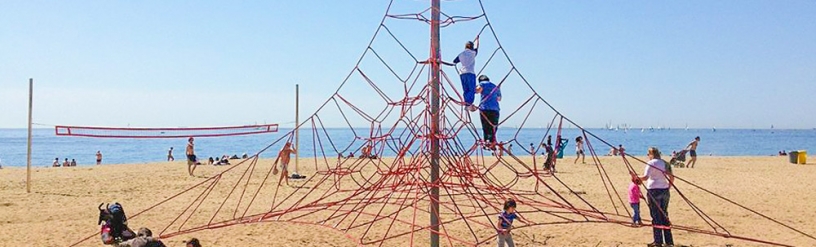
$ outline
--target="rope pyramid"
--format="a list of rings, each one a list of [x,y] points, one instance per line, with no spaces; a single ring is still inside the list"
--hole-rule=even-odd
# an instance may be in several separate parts
[[[439,236],[444,246],[475,246],[488,244],[495,239],[497,218],[505,199],[512,198],[518,202],[521,216],[528,222],[515,228],[583,223],[631,225],[631,216],[626,203],[602,160],[596,153],[593,144],[608,148],[613,146],[563,115],[547,102],[519,72],[500,43],[480,1],[480,12],[470,16],[443,15],[440,26],[447,28],[463,23],[485,23],[478,29],[477,38],[493,37],[481,47],[479,75],[489,71],[498,86],[528,93],[502,102],[505,109],[498,125],[511,122],[521,123],[513,129],[500,129],[502,145],[496,151],[484,149],[479,127],[473,123],[471,113],[464,109],[455,74],[442,73],[440,113],[441,133],[435,137],[441,144],[439,181],[430,181],[431,94],[429,66],[437,61],[419,59],[411,45],[402,41],[400,34],[389,26],[394,22],[416,21],[429,24],[430,8],[417,13],[392,14],[392,1],[363,54],[337,90],[317,111],[298,126],[304,137],[310,139],[315,155],[299,171],[308,177],[291,187],[279,185],[271,164],[259,158],[294,139],[294,131],[288,132],[248,159],[131,216],[131,220],[143,215],[151,223],[162,226],[160,236],[164,238],[235,225],[270,222],[283,222],[330,228],[340,232],[356,244],[377,246],[426,245],[432,228],[429,224],[432,186],[439,187]],[[587,199],[557,174],[541,167],[546,161],[534,155],[543,149],[540,145],[514,150],[509,146],[525,147],[529,141],[522,137],[522,128],[545,125],[546,129],[535,142],[544,144],[546,136],[554,135],[561,140],[564,123],[577,126],[586,143],[591,159],[597,168],[598,176],[608,200],[600,201]],[[672,228],[690,232],[783,246],[787,244],[734,234],[695,204],[683,192],[687,189],[697,189],[807,238],[815,240],[811,235],[739,204],[678,176],[673,190],[704,224],[693,226],[674,224]],[[646,164],[633,156],[621,155],[621,160],[627,172],[639,172],[631,163]],[[342,158],[347,153],[364,153],[379,156],[373,159]],[[175,208],[168,206],[170,201],[184,202],[185,208]],[[160,218],[154,212],[172,213],[176,217]],[[328,127],[338,120],[346,127],[340,129]],[[392,44],[392,50],[378,49],[380,43]],[[356,127],[365,122],[368,127]]]

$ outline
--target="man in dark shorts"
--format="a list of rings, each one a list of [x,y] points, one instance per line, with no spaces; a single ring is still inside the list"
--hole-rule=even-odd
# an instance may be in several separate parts
[[[96,154],[96,164],[99,165],[101,164],[102,160],[102,155],[101,151],[98,150]]]
[[[696,149],[698,145],[700,140],[700,136],[697,136],[693,141],[688,144],[686,148],[689,152],[690,160],[688,163],[687,167],[689,168],[693,168],[696,163],[697,158]]]
[[[186,149],[187,160],[188,168],[188,173],[190,176],[194,176],[194,171],[196,167],[196,156],[194,152],[194,140],[193,136],[188,138],[188,143]]]

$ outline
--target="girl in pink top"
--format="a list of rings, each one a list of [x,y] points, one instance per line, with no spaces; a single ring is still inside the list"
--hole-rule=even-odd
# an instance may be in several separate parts
[[[639,185],[641,184],[641,180],[635,177],[633,177],[631,181],[633,182],[630,185],[628,190],[629,194],[629,202],[633,210],[633,223],[637,226],[641,225],[642,223],[640,215],[640,211],[639,204],[640,198],[643,198]]]

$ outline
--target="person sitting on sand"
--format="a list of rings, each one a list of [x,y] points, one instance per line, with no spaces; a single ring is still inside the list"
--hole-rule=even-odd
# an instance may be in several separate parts
[[[185,247],[202,247],[202,246],[197,238],[193,238],[185,242]]]
[[[785,150],[781,150],[783,151],[779,151],[778,155],[781,156],[787,156],[787,154]]]
[[[71,159],[70,165],[71,167],[75,167],[77,164],[75,160],[76,159]]]
[[[623,144],[619,144],[619,146],[617,150],[618,154],[622,156],[624,156],[625,155],[624,150],[625,152],[625,148],[621,145]]]
[[[57,157],[52,164],[52,167],[60,167],[59,158]]]
[[[290,155],[297,152],[297,151],[291,148],[291,142],[286,142],[281,150],[278,155],[274,163],[274,169],[273,173],[276,173],[278,163],[280,160],[281,166],[281,172],[279,182],[279,186],[281,185],[281,181],[285,179],[286,184],[289,185],[288,166],[290,159]]]
[[[348,158],[354,158],[355,157],[354,152],[350,152],[348,156]]]
[[[143,227],[138,230],[137,237],[114,245],[116,247],[165,247],[164,243],[157,238],[152,237],[152,231],[147,228]]]
[[[247,159],[248,157],[248,155],[245,151],[242,155],[242,159]]]
[[[62,166],[65,167],[70,167],[71,165],[67,158],[65,158],[65,159]]]
[[[213,157],[209,157],[208,160],[208,165],[215,165],[215,161]]]

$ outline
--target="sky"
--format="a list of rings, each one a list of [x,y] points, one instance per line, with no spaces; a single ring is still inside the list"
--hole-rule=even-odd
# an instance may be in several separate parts
[[[28,78],[34,78],[34,121],[38,127],[57,125],[165,127],[239,125],[266,122],[292,126],[294,119],[294,84],[300,84],[301,116],[311,115],[336,91],[367,47],[385,12],[388,1],[149,1],[11,1],[0,2],[0,128],[25,128],[27,123]],[[491,24],[513,64],[536,92],[566,116],[585,127],[624,124],[637,127],[744,128],[816,128],[816,1],[506,1],[484,0],[484,6]],[[387,19],[385,24],[420,61],[428,57],[428,26],[418,21]],[[459,22],[442,30],[442,59],[450,61],[460,51],[465,40],[472,39],[485,23],[484,18],[470,22]],[[372,44],[373,49],[404,75],[416,64],[382,30]],[[399,91],[403,85],[387,79],[390,74],[368,52],[360,67],[386,91]],[[533,91],[516,76],[503,85],[503,109],[511,109]],[[443,1],[442,7],[445,14],[467,16],[482,13],[476,0]],[[351,83],[338,93],[362,105],[378,100],[362,88]],[[397,0],[389,10],[393,14],[422,12],[429,5],[427,1]],[[491,35],[485,35],[478,60],[483,64],[492,50],[499,47]],[[486,72],[499,79],[510,64],[496,60]],[[339,124],[337,115],[326,114],[328,125]],[[453,68],[444,69],[457,80]]]

